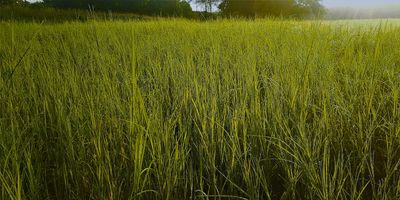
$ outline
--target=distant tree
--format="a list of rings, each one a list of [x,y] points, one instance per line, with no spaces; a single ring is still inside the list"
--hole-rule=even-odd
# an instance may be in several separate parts
[[[13,0],[0,0],[0,5],[8,5],[13,3]]]
[[[144,9],[149,0],[44,0],[44,3],[50,6],[56,7],[59,8],[68,8],[87,9],[90,7],[95,9],[98,10],[114,10],[139,11],[144,11]]]
[[[319,17],[324,15],[326,14],[326,10],[325,9],[321,3],[321,0],[297,0],[298,6],[302,12],[303,16]]]
[[[43,0],[44,3],[49,6],[59,8],[71,9],[72,8],[88,8],[88,1],[86,0]]]
[[[320,0],[269,0],[224,0],[219,6],[219,8],[223,14],[228,15],[250,17],[278,16],[303,16],[311,14],[318,13],[322,6],[320,3]]]
[[[90,8],[95,10],[118,11],[132,12],[140,14],[160,15],[189,16],[192,12],[190,5],[187,1],[179,0],[44,0],[44,3],[47,5],[58,8],[64,8],[71,9],[69,8],[80,9],[86,9]]]
[[[168,16],[188,16],[191,14],[192,10],[190,5],[188,2],[179,0],[150,0],[146,6],[147,14],[159,15],[163,16],[167,15]]]
[[[24,2],[23,0],[0,0],[0,5],[13,5],[20,4]]]
[[[222,0],[190,0],[190,2],[197,3],[195,4],[202,5],[204,9],[204,13],[205,12],[211,13],[213,10],[214,6],[218,6],[219,2],[220,4]]]

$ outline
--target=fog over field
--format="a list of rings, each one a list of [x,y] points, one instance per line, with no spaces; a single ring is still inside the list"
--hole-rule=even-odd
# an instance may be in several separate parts
[[[323,3],[327,9],[327,14],[326,19],[362,19],[385,18],[400,18],[400,2],[392,0],[379,0],[381,1],[373,0],[352,0],[348,1],[342,0],[324,0]]]
[[[384,6],[396,4],[400,4],[400,2],[397,0],[323,0],[322,3],[328,8],[346,7],[359,8],[375,6]]]

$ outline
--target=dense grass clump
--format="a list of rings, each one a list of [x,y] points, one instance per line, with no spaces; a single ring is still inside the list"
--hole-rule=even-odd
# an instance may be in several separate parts
[[[375,26],[334,25],[324,22],[273,21],[267,20],[198,22],[178,20],[162,20],[143,22],[100,22],[49,24],[0,22],[0,199],[263,199],[400,199],[400,109],[399,104],[400,82],[400,27],[388,23]]]

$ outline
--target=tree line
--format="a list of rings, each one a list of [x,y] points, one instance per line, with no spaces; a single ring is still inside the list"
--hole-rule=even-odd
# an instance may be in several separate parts
[[[315,17],[320,16],[324,14],[324,9],[322,5],[320,0],[224,0],[217,6],[223,15],[234,16],[254,17],[277,16],[307,17]]]
[[[39,4],[46,7],[52,7],[62,9],[89,9],[102,11],[125,12],[130,12],[147,15],[172,16],[179,16],[188,17],[199,11],[192,11],[191,3],[199,5],[203,8],[202,12],[212,15],[235,17],[244,17],[251,18],[271,16],[295,17],[299,18],[308,17],[316,17],[324,14],[324,9],[320,0],[45,0],[39,3],[30,3],[24,0],[0,0],[0,5],[26,5]]]

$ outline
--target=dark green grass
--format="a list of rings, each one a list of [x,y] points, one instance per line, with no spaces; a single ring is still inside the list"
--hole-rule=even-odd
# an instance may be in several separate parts
[[[0,199],[283,199],[400,199],[400,121],[399,103],[400,81],[400,28],[390,24],[360,28],[345,25],[339,26],[323,22],[274,21],[269,20],[197,22],[178,20],[163,20],[146,22],[103,22],[71,23],[48,25],[32,23],[0,22]]]

